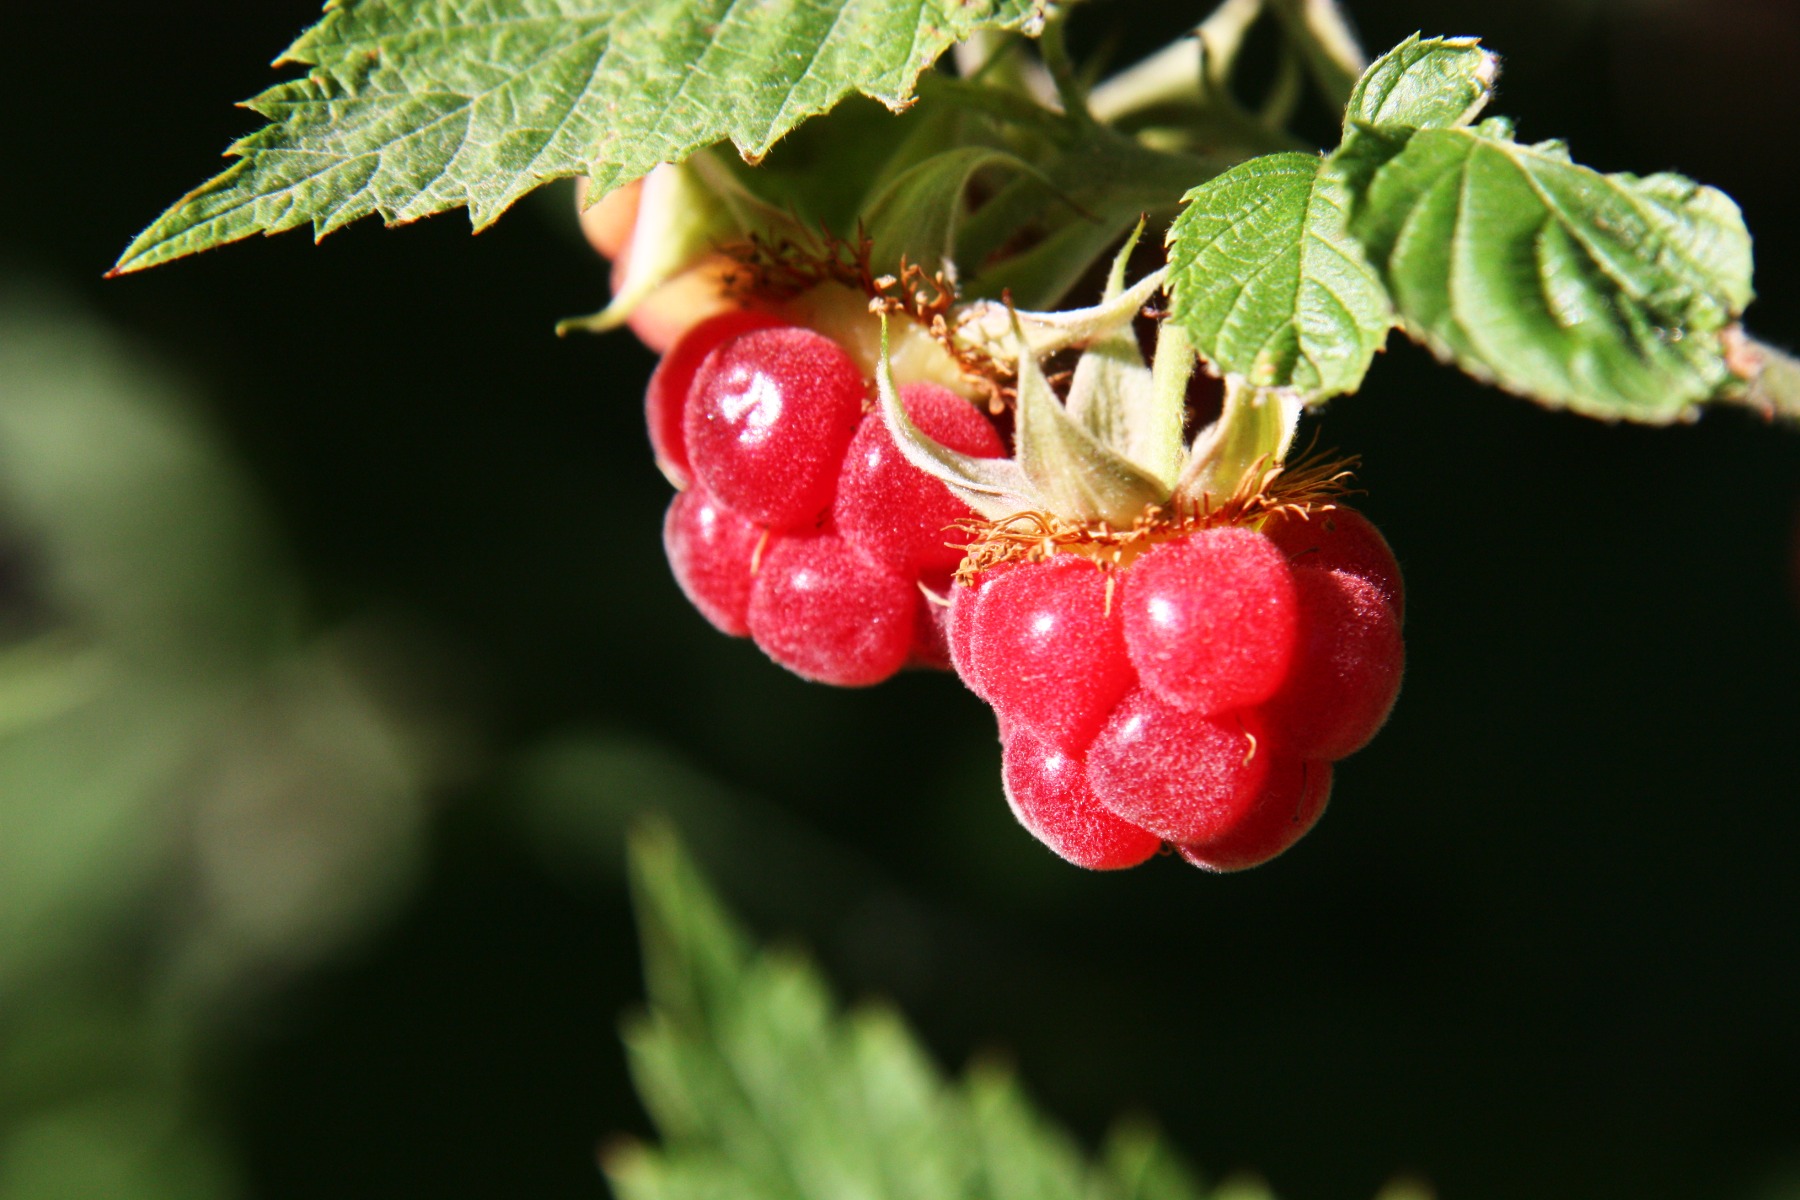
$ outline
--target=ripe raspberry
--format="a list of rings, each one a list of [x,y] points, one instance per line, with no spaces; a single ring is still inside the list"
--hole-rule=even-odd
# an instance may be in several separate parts
[[[1332,767],[1327,762],[1282,760],[1272,768],[1270,781],[1259,803],[1247,817],[1223,835],[1201,844],[1175,846],[1178,853],[1189,863],[1215,872],[1230,872],[1256,866],[1286,851],[1311,829],[1325,810],[1332,784]]]
[[[834,506],[834,520],[843,535],[878,560],[906,574],[950,573],[963,558],[963,551],[948,544],[959,539],[950,526],[975,515],[942,484],[905,460],[878,413],[866,416],[847,452]],[[1006,450],[992,424],[966,398],[934,384],[910,384],[900,389],[900,398],[910,418],[926,434],[947,448],[976,457],[999,457]]]
[[[1157,852],[1162,839],[1119,818],[1102,806],[1088,785],[1083,764],[1050,741],[1027,729],[1016,729],[1004,740],[1003,779],[1008,804],[1021,824],[1060,857],[1077,865],[1099,870],[1121,869],[1139,865]]]
[[[685,418],[686,442],[694,474],[721,502],[753,521],[771,529],[788,530],[812,526],[830,507],[843,455],[862,418],[868,387],[847,355],[824,336],[799,328],[774,328],[746,333],[719,346],[701,365],[688,397]]]
[[[1151,548],[1122,573],[1120,591],[1126,644],[1145,686],[1167,703],[1198,713],[1220,713],[1259,703],[1275,692],[1289,672],[1298,617],[1292,574],[1282,553],[1265,537],[1240,527],[1202,530]]]
[[[949,593],[951,602],[946,627],[946,637],[952,666],[967,687],[983,700],[992,701],[974,668],[973,633],[973,617],[985,589],[1001,576],[1021,565],[1015,562],[1007,562],[982,570],[970,584],[954,586]]]
[[[775,538],[765,553],[751,589],[747,622],[751,637],[772,659],[808,680],[844,686],[866,686],[887,679],[904,664],[914,644],[919,596],[915,584],[872,561],[831,530],[822,533]]]
[[[921,587],[915,613],[915,632],[911,651],[908,658],[908,665],[934,670],[951,670],[953,665],[949,639],[950,606],[937,592],[930,595]]]
[[[704,491],[696,488],[677,494],[667,512],[664,524],[664,549],[676,580],[691,603],[717,628],[732,637],[748,635],[747,615],[756,555],[760,543],[771,535],[724,507]]]
[[[1382,535],[1362,514],[1341,505],[1299,517],[1291,512],[1276,513],[1262,530],[1289,558],[1293,566],[1347,571],[1374,584],[1397,617],[1404,618],[1404,588],[1399,565]]]
[[[1118,613],[1109,609],[1107,575],[1098,564],[1077,554],[1058,554],[1044,562],[1022,564],[984,584],[969,618],[969,681],[1009,722],[1030,728],[1067,750],[1080,751],[1099,729],[1116,701],[1132,687],[1136,677],[1128,658]]]
[[[1389,607],[1378,585],[1347,571],[1302,567],[1293,572],[1300,601],[1300,635],[1294,670],[1262,711],[1284,747],[1305,757],[1334,760],[1347,756],[1366,744],[1385,721],[1398,693],[1404,662],[1404,647],[1397,614]]]
[[[1202,715],[1173,708],[1145,689],[1131,693],[1118,706],[1087,752],[1088,782],[1104,806],[1120,817],[1174,843],[1197,843],[1224,836],[1250,815],[1269,783],[1276,754],[1248,712]]]
[[[688,487],[692,478],[684,430],[686,400],[697,372],[710,351],[737,335],[782,324],[770,315],[743,309],[736,309],[707,318],[687,331],[672,346],[651,375],[646,396],[646,420],[656,464],[678,490]]]

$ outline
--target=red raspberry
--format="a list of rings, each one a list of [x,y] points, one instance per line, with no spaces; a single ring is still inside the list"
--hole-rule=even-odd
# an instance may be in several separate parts
[[[984,583],[969,619],[969,669],[964,676],[1009,722],[1029,727],[1065,749],[1080,752],[1099,729],[1115,702],[1132,687],[1136,677],[1128,658],[1118,613],[1109,608],[1108,574],[1094,561],[1075,554],[1058,554],[1043,562],[1022,564]]]
[[[646,416],[649,436],[657,465],[676,488],[685,489],[692,480],[684,430],[685,404],[695,376],[707,354],[724,342],[749,331],[781,325],[780,321],[767,314],[737,308],[711,317],[690,328],[672,346],[651,375],[646,396]]]
[[[1398,619],[1377,584],[1347,571],[1305,568],[1293,572],[1300,600],[1300,642],[1295,667],[1280,690],[1261,710],[1284,747],[1305,757],[1336,761],[1366,745],[1384,722],[1396,698],[1404,666],[1404,647]]]
[[[1326,807],[1332,783],[1332,768],[1327,762],[1282,760],[1274,766],[1262,799],[1247,817],[1223,835],[1203,843],[1176,847],[1177,852],[1188,862],[1211,871],[1228,872],[1256,866],[1286,851],[1316,823]]]
[[[1119,818],[1102,806],[1088,785],[1083,764],[1045,738],[1027,729],[1016,729],[1004,740],[1003,779],[1008,804],[1021,824],[1060,857],[1077,865],[1103,871],[1138,866],[1158,851],[1162,839]]]
[[[1150,548],[1120,576],[1124,633],[1131,658],[1146,687],[1168,703],[1198,713],[1221,713],[1258,703],[1272,695],[1287,676],[1294,648],[1298,616],[1292,574],[1283,555],[1269,539],[1241,527],[1202,530]]]
[[[890,677],[904,664],[914,643],[919,597],[916,585],[873,562],[833,531],[777,538],[765,553],[751,591],[747,622],[751,636],[772,659],[808,680],[844,686],[867,686]]]
[[[676,495],[667,512],[664,524],[664,548],[677,583],[693,605],[719,630],[735,637],[748,634],[747,615],[756,553],[765,538],[773,540],[766,532],[724,507],[702,489],[694,488]]]
[[[684,432],[694,474],[719,500],[746,517],[771,529],[788,530],[813,525],[829,509],[845,450],[861,421],[868,388],[849,356],[832,341],[809,330],[791,327],[748,332],[719,346],[701,365],[687,399]]]
[[[1294,566],[1342,570],[1366,579],[1377,588],[1398,617],[1404,618],[1404,588],[1399,566],[1383,535],[1364,517],[1353,509],[1338,506],[1299,517],[1288,511],[1274,514],[1262,530],[1288,557]]]
[[[834,521],[844,536],[873,557],[909,575],[954,571],[964,553],[948,543],[959,540],[950,526],[975,515],[942,484],[908,462],[896,446],[879,412],[865,418],[847,452],[834,506]],[[947,448],[976,457],[999,457],[1006,449],[993,425],[969,400],[936,384],[910,384],[900,389],[900,398],[910,418],[923,432]]]
[[[935,592],[929,595],[920,587],[918,604],[915,611],[915,628],[913,644],[908,661],[909,665],[935,670],[951,670],[953,666],[949,638],[950,605]]]
[[[1248,712],[1202,715],[1173,708],[1146,690],[1138,690],[1122,700],[1087,752],[1088,782],[1104,805],[1120,817],[1174,843],[1196,843],[1219,838],[1247,819],[1261,799],[1277,755]]]
[[[969,585],[957,585],[951,589],[949,615],[946,625],[946,636],[952,666],[968,688],[982,699],[992,702],[975,671],[972,634],[974,614],[986,587],[1004,574],[1020,565],[1015,562],[1006,562],[983,570]]]

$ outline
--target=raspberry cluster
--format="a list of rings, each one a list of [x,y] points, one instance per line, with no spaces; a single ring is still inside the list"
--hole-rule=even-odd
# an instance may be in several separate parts
[[[826,335],[756,311],[732,310],[699,322],[677,339],[651,378],[646,403],[651,440],[659,465],[680,490],[666,513],[665,550],[677,581],[697,609],[718,629],[733,636],[749,636],[775,661],[810,680],[845,686],[874,685],[907,665],[948,668],[945,597],[963,552],[945,544],[947,527],[974,516],[944,485],[906,462],[872,405],[873,385],[846,350]],[[911,421],[940,443],[972,457],[999,457],[1006,450],[994,426],[970,401],[943,386],[917,381],[900,390]]]
[[[1190,863],[1221,872],[1263,863],[1288,848],[1318,820],[1330,793],[1333,762],[1362,747],[1380,727],[1396,697],[1403,664],[1401,579],[1392,553],[1372,524],[1339,505],[1310,515],[1278,511],[1259,532],[1243,526],[1203,528],[1155,542],[1124,566],[1072,551],[1037,560],[1002,562],[954,588],[949,633],[954,665],[968,686],[994,706],[1001,728],[1005,793],[1018,820],[1058,855],[1078,865],[1102,870],[1136,866],[1168,844]]]
[[[629,317],[645,342],[665,351],[645,398],[657,464],[679,490],[665,517],[664,544],[676,581],[698,610],[725,634],[750,637],[775,661],[811,681],[869,686],[908,666],[955,670],[999,717],[1005,795],[1018,821],[1064,860],[1097,870],[1135,866],[1166,847],[1206,870],[1234,871],[1285,851],[1320,817],[1331,791],[1333,763],[1363,746],[1386,720],[1403,667],[1401,578],[1391,550],[1365,518],[1333,502],[1335,478],[1285,464],[1299,407],[1227,388],[1220,417],[1181,448],[1183,464],[1173,475],[1155,447],[1189,403],[1179,387],[1156,389],[1130,332],[1154,281],[1125,292],[1115,280],[1101,306],[1070,315],[972,309],[961,315],[977,349],[967,361],[945,347],[945,326],[893,310],[889,328],[868,314],[869,280],[815,271],[803,288],[725,289],[716,270],[696,268],[650,291]],[[968,362],[994,365],[984,383],[1011,401],[1007,436],[959,391]],[[1100,353],[1100,370],[1080,359],[1055,391],[1037,363],[1060,349]],[[622,254],[627,215],[591,230],[603,252]]]

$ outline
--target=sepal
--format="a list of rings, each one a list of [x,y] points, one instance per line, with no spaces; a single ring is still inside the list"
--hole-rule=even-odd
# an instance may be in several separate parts
[[[894,381],[888,348],[888,318],[882,317],[882,349],[876,373],[877,392],[882,416],[892,439],[910,464],[943,483],[950,491],[979,514],[993,521],[1016,513],[1042,507],[1018,462],[1005,458],[978,458],[946,448],[919,429],[907,414]]]
[[[1236,376],[1227,376],[1224,404],[1219,418],[1194,438],[1172,496],[1179,507],[1215,509],[1248,486],[1254,491],[1256,479],[1268,469],[1281,464],[1290,448],[1305,401],[1303,394],[1291,388],[1259,388]]]

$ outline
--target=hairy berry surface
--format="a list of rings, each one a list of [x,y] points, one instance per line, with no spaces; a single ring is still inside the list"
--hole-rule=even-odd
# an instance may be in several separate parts
[[[1306,568],[1294,571],[1300,606],[1300,634],[1295,667],[1277,694],[1262,709],[1284,747],[1308,758],[1336,760],[1363,748],[1385,721],[1397,696],[1405,661],[1399,619],[1377,585],[1348,571]]]
[[[717,347],[740,334],[781,324],[776,318],[756,311],[736,309],[707,318],[687,331],[671,347],[652,373],[646,395],[646,423],[657,465],[676,488],[687,488],[692,481],[684,425],[687,399],[695,377],[704,359]]]
[[[776,538],[763,557],[751,591],[747,622],[751,637],[772,659],[808,680],[844,686],[866,686],[889,678],[905,663],[916,641],[919,595],[915,584],[874,562],[834,532]]]
[[[1262,796],[1274,756],[1266,738],[1254,736],[1249,714],[1202,715],[1174,708],[1146,690],[1138,690],[1121,702],[1087,751],[1088,781],[1104,806],[1120,817],[1175,843],[1197,843],[1222,836],[1249,815]]]
[[[1247,816],[1221,835],[1197,845],[1176,845],[1176,850],[1188,863],[1216,872],[1236,871],[1259,865],[1286,851],[1311,829],[1325,810],[1332,784],[1332,769],[1329,762],[1282,760],[1275,763],[1260,800]]]
[[[720,501],[760,525],[784,531],[816,524],[830,506],[846,448],[862,419],[868,387],[848,356],[830,340],[809,330],[791,327],[756,330],[729,340],[708,356],[699,369],[687,401],[684,429],[693,473]]]
[[[663,536],[665,553],[677,582],[691,603],[719,630],[735,637],[748,634],[747,613],[753,578],[753,566],[759,545],[769,534],[723,506],[702,489],[694,488],[676,495],[665,516]]]
[[[1375,586],[1398,617],[1404,618],[1404,587],[1398,562],[1382,534],[1362,514],[1341,505],[1303,516],[1287,512],[1275,514],[1262,530],[1289,558],[1293,566],[1345,571],[1363,578]]]
[[[1047,739],[1027,729],[1017,729],[1003,741],[1003,783],[1010,808],[1021,824],[1056,854],[1075,865],[1102,870],[1137,866],[1159,851],[1161,838],[1116,816],[1101,804],[1088,784],[1082,762]]]
[[[846,455],[834,507],[834,521],[845,537],[879,560],[907,574],[935,573],[947,576],[959,564],[964,552],[951,544],[965,540],[950,527],[975,515],[940,482],[906,461],[878,412],[863,419]],[[900,388],[900,398],[910,419],[926,434],[945,447],[975,457],[999,457],[1006,449],[991,423],[968,399],[934,384],[910,384]]]
[[[1239,527],[1202,530],[1151,548],[1121,574],[1121,602],[1126,643],[1144,685],[1169,704],[1198,713],[1220,713],[1259,703],[1275,692],[1287,676],[1294,647],[1298,616],[1292,573],[1283,554],[1265,536]]]
[[[1112,707],[1135,683],[1118,614],[1110,605],[1107,573],[1096,563],[1076,554],[1059,554],[1044,562],[1021,564],[987,582],[974,596],[968,631],[971,685],[1009,721],[1035,730],[1059,746],[1080,751],[1100,727]]]

